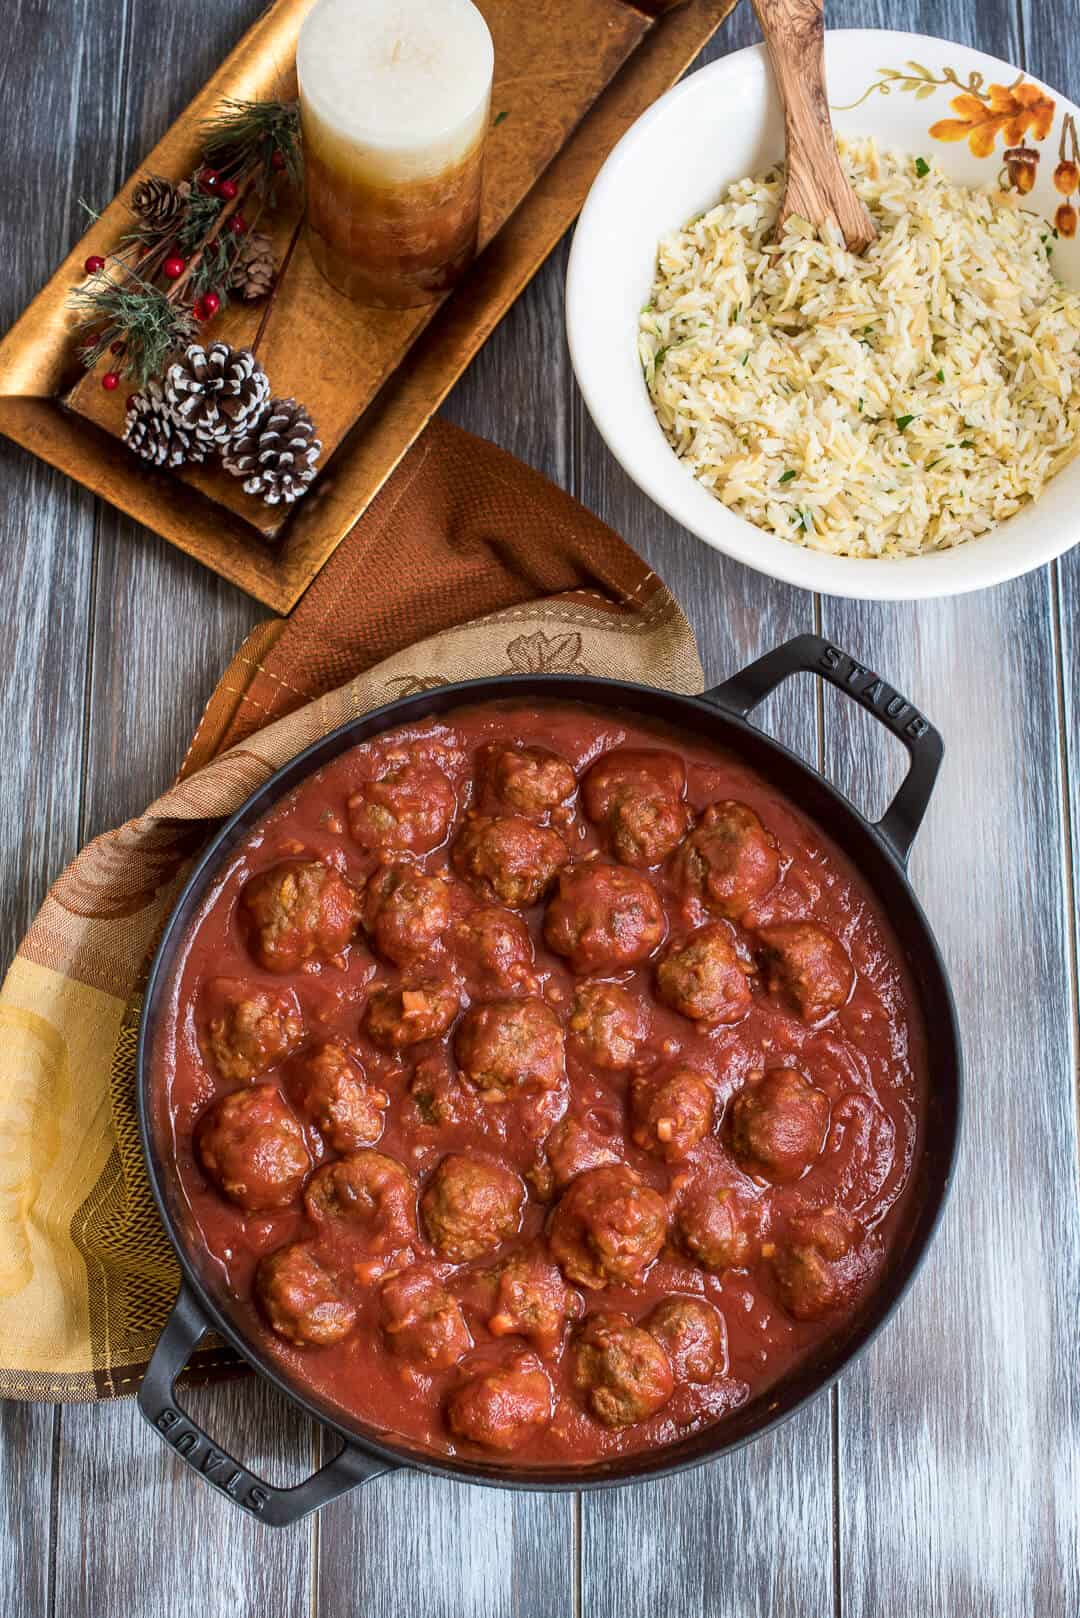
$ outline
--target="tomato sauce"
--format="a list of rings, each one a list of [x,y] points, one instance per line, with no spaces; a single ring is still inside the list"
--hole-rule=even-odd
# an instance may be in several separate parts
[[[899,944],[871,891],[822,830],[737,757],[696,737],[574,704],[481,704],[377,737],[343,754],[278,803],[232,855],[208,894],[182,949],[154,1053],[154,1072],[165,1089],[179,1191],[190,1242],[204,1250],[206,1279],[246,1335],[292,1384],[332,1411],[409,1447],[474,1459],[511,1459],[516,1467],[594,1462],[671,1444],[758,1396],[845,1326],[875,1285],[909,1219],[909,1184],[925,1108],[926,1038]],[[453,786],[457,809],[447,838],[411,863],[448,881],[455,916],[482,902],[451,862],[452,845],[474,800],[476,749],[504,740],[554,750],[581,776],[600,756],[615,748],[662,749],[682,756],[688,809],[696,816],[716,800],[734,800],[753,809],[777,846],[779,877],[729,931],[751,988],[750,1009],[738,1022],[705,1027],[656,996],[656,958],[590,977],[619,983],[644,1009],[647,1029],[632,1073],[599,1068],[568,1040],[565,1077],[555,1088],[481,1100],[463,1121],[426,1119],[409,1090],[417,1065],[434,1055],[454,1076],[453,1033],[400,1051],[377,1047],[366,1035],[362,1018],[371,993],[410,974],[372,953],[361,927],[344,953],[285,972],[258,967],[240,902],[245,883],[284,860],[322,860],[361,890],[380,860],[352,841],[346,804],[351,794],[405,760],[437,765]],[[204,1171],[195,1128],[210,1104],[245,1085],[223,1080],[207,1053],[207,1011],[221,979],[297,996],[307,1041],[344,1038],[387,1105],[376,1150],[403,1165],[421,1193],[441,1160],[451,1152],[500,1164],[521,1178],[524,1200],[519,1233],[465,1263],[446,1260],[420,1233],[388,1269],[419,1262],[458,1302],[474,1346],[456,1364],[435,1369],[401,1358],[385,1333],[379,1266],[360,1264],[332,1225],[314,1227],[299,1196],[285,1208],[248,1212],[227,1199]],[[617,1145],[617,1154],[674,1214],[687,1189],[730,1192],[743,1214],[748,1243],[744,1263],[713,1273],[694,1261],[672,1232],[638,1284],[572,1285],[574,1319],[542,1354],[515,1335],[492,1335],[491,1271],[508,1252],[542,1251],[559,1193],[544,1182],[544,1138],[563,1115],[584,1119]],[[712,1375],[695,1382],[673,1374],[673,1392],[655,1413],[618,1427],[597,1420],[577,1378],[576,1342],[586,1317],[617,1312],[639,1323],[670,1296],[704,1299],[720,1314],[720,1354]],[[732,1109],[742,1089],[775,1068],[795,1069],[828,1099],[825,1143],[798,1177],[777,1181],[739,1161],[731,1145]],[[309,1238],[356,1314],[353,1329],[331,1346],[296,1346],[272,1330],[252,1293],[259,1260],[297,1238]],[[810,1025],[771,987],[762,966],[758,930],[809,917],[834,933],[854,968],[854,984],[843,1008]],[[551,1422],[530,1428],[509,1457],[450,1431],[446,1401],[483,1367],[506,1367],[525,1351],[551,1387]],[[844,1260],[846,1285],[835,1308],[805,1319],[786,1309],[775,1258],[793,1219],[834,1208],[857,1223],[858,1245]],[[634,1143],[629,1097],[635,1074],[658,1080],[683,1067],[705,1076],[716,1100],[710,1129],[675,1161]],[[535,950],[535,991],[565,1027],[580,979],[544,944],[542,904],[521,911]],[[644,873],[659,895],[671,940],[717,919],[699,897],[679,891],[670,859]],[[609,846],[576,795],[549,816],[578,861]],[[315,1167],[336,1156],[310,1118],[297,1114]],[[257,1080],[277,1087],[291,1108],[291,1055]],[[451,955],[435,943],[430,954],[440,976],[462,977]]]

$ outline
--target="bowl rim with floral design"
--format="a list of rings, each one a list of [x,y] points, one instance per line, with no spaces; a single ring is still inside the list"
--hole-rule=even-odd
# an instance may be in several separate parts
[[[659,238],[713,204],[729,183],[771,167],[783,154],[783,121],[763,45],[737,51],[689,75],[632,124],[596,176],[577,225],[566,278],[566,323],[572,364],[585,404],[603,440],[628,474],[657,505],[708,545],[780,580],[826,594],[868,599],[915,599],[956,594],[1003,582],[1055,559],[1080,539],[1080,457],[1047,483],[1040,497],[987,533],[953,548],[900,558],[850,558],[799,546],[757,527],[722,504],[676,458],[655,417],[637,354],[638,317],[649,296]],[[833,119],[838,135],[875,137],[882,149],[895,148],[936,160],[952,180],[971,185],[999,184],[1047,219],[1049,237],[1058,209],[1075,230],[1080,193],[1061,194],[1053,180],[1062,155],[1071,160],[1080,120],[1078,107],[1034,77],[975,49],[922,35],[884,30],[828,30],[824,49]],[[1080,289],[1080,236],[1049,240],[1060,279]]]

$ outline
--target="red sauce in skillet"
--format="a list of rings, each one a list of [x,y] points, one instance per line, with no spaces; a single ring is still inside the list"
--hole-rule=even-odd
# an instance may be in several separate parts
[[[168,1098],[179,1187],[214,1285],[246,1332],[298,1387],[370,1427],[427,1450],[525,1465],[585,1463],[669,1444],[757,1396],[839,1330],[862,1305],[902,1232],[925,1095],[925,1037],[898,943],[868,888],[819,828],[741,761],[695,738],[576,705],[482,704],[377,738],[341,756],[276,806],[231,858],[188,936],[154,1058]],[[402,1046],[437,1023],[447,1031]]]

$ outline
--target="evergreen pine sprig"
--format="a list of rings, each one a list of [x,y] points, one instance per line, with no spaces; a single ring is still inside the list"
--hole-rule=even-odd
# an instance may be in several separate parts
[[[181,253],[188,254],[195,250],[217,223],[223,207],[222,199],[218,196],[206,193],[196,186],[186,204],[181,221],[175,233],[176,245]]]
[[[213,290],[218,294],[221,308],[227,307],[229,302],[228,291],[233,282],[236,264],[243,244],[242,238],[226,233],[207,244],[192,270],[190,280],[190,292],[195,300],[202,298],[207,292]]]
[[[74,294],[75,302],[87,311],[80,328],[94,334],[80,349],[80,356],[89,370],[118,342],[124,343],[124,373],[134,378],[140,387],[161,373],[172,350],[192,342],[197,327],[190,311],[170,302],[165,294],[132,271],[124,283],[117,283],[101,271]]]
[[[266,102],[226,99],[219,113],[203,125],[205,155],[224,175],[254,168],[256,172],[256,187],[261,195],[271,195],[277,178],[284,173],[295,186],[300,184],[303,174],[298,103]]]

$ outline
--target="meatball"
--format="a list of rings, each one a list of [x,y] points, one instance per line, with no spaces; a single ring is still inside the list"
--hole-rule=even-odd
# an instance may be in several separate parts
[[[645,1420],[661,1409],[672,1395],[674,1385],[672,1369],[664,1348],[648,1331],[632,1324],[624,1314],[597,1313],[588,1317],[575,1337],[573,1371],[575,1385],[591,1414],[606,1427],[617,1429]]]
[[[444,772],[432,764],[406,763],[363,785],[347,799],[351,837],[367,852],[384,856],[403,853],[424,854],[439,846],[445,840],[456,811],[456,800],[453,787]]]
[[[536,981],[533,971],[534,953],[529,931],[520,917],[500,906],[484,906],[476,908],[455,924],[450,935],[450,941],[459,968],[471,993],[476,996],[504,995],[516,989],[535,991]]]
[[[712,1087],[702,1075],[690,1069],[679,1069],[660,1083],[640,1079],[633,1089],[633,1139],[636,1145],[671,1162],[676,1162],[686,1157],[692,1148],[708,1134],[712,1128],[714,1100]]]
[[[656,968],[656,987],[659,998],[680,1014],[706,1027],[732,1024],[741,1020],[749,1012],[752,997],[746,971],[736,952],[731,933],[725,923],[714,923],[699,929],[687,938],[670,946]]]
[[[579,975],[626,968],[646,959],[662,942],[666,926],[665,913],[657,891],[643,874],[618,866],[588,860],[561,873],[558,892],[546,911],[543,934],[551,951],[567,959],[573,972]]]
[[[274,1085],[261,1084],[225,1095],[209,1107],[200,1119],[195,1137],[196,1149],[204,1171],[226,1197],[248,1212],[268,1211],[288,1206],[296,1200],[311,1165],[301,1126]]]
[[[457,988],[451,982],[435,981],[397,989],[384,986],[373,991],[368,1000],[364,1016],[364,1028],[372,1042],[385,1049],[404,1048],[439,1037],[447,1031],[458,1012],[460,1000]]]
[[[343,1040],[327,1040],[306,1051],[292,1073],[291,1087],[300,1111],[311,1120],[334,1151],[345,1153],[378,1142],[384,1127],[384,1113],[390,1098],[386,1092],[367,1084],[359,1063]]]
[[[784,1239],[769,1255],[780,1299],[787,1313],[797,1320],[815,1320],[852,1301],[859,1288],[863,1272],[855,1249],[863,1234],[858,1224],[840,1209],[828,1207],[794,1217]]]
[[[751,1259],[752,1243],[744,1227],[739,1206],[731,1190],[699,1186],[691,1189],[681,1203],[675,1215],[675,1236],[678,1244],[694,1262],[712,1273],[720,1273],[729,1268],[743,1268]]]
[[[305,1208],[310,1219],[318,1226],[333,1226],[336,1234],[346,1235],[370,1253],[382,1255],[399,1251],[416,1237],[416,1189],[406,1169],[395,1159],[374,1150],[364,1150],[325,1165],[312,1176],[305,1192]]]
[[[493,1336],[519,1335],[528,1339],[541,1355],[550,1356],[557,1350],[566,1322],[577,1313],[580,1300],[567,1286],[558,1268],[544,1257],[538,1248],[514,1253],[502,1263],[496,1273],[496,1291],[494,1309],[486,1323]]]
[[[257,1266],[254,1283],[256,1297],[268,1321],[277,1333],[298,1346],[314,1345],[325,1346],[341,1341],[352,1329],[356,1320],[356,1308],[341,1293],[331,1277],[318,1261],[312,1242],[297,1241],[282,1247],[262,1258]]]
[[[478,1123],[482,1109],[476,1095],[463,1084],[441,1055],[423,1059],[417,1064],[407,1089],[414,1117],[408,1120],[416,1128]]]
[[[209,1014],[204,1044],[207,1054],[221,1078],[228,1082],[248,1082],[284,1060],[299,1045],[304,1033],[303,1020],[298,999],[291,989],[263,989],[238,980],[218,980],[208,986],[207,1001]]]
[[[524,1090],[551,1090],[557,1087],[564,1074],[564,1044],[562,1028],[553,1010],[542,999],[532,998],[470,1006],[455,1032],[454,1050],[462,1075],[487,1101],[501,1101]]]
[[[648,1036],[649,1024],[645,1009],[637,999],[619,986],[604,982],[586,983],[578,985],[567,1027],[572,1047],[581,1060],[592,1067],[608,1071],[623,1071],[634,1064],[641,1046]]]
[[[441,1159],[421,1198],[421,1211],[427,1236],[441,1256],[453,1262],[465,1262],[495,1247],[519,1232],[525,1190],[518,1176],[502,1164],[474,1156],[452,1154]]]
[[[455,870],[486,900],[499,900],[513,908],[524,908],[540,903],[570,855],[567,845],[556,832],[518,816],[496,818],[478,817],[469,820],[454,843],[453,856]]]
[[[704,1383],[711,1381],[724,1368],[726,1357],[726,1336],[723,1318],[713,1306],[698,1298],[671,1296],[658,1305],[642,1324],[665,1350],[676,1379],[683,1382]]]
[[[489,1371],[471,1378],[449,1396],[446,1408],[447,1425],[454,1436],[497,1451],[512,1451],[551,1422],[554,1401],[551,1385],[543,1369],[531,1356],[522,1356],[521,1361],[510,1369]]]
[[[618,1141],[612,1136],[603,1134],[587,1122],[571,1116],[563,1119],[550,1132],[544,1144],[545,1167],[531,1174],[540,1196],[549,1197],[554,1190],[562,1190],[576,1177],[587,1170],[618,1164],[622,1159]]]
[[[800,1072],[790,1068],[771,1069],[759,1082],[747,1084],[735,1097],[731,1107],[730,1136],[731,1149],[745,1171],[781,1184],[798,1179],[823,1148],[829,1124],[830,1106],[827,1096],[808,1082]]]
[[[607,840],[613,854],[621,863],[636,867],[652,867],[659,864],[678,847],[685,835],[690,821],[690,812],[685,803],[675,798],[629,789],[615,801],[606,819]]]
[[[673,753],[632,749],[617,749],[603,756],[585,776],[583,795],[589,817],[605,826],[609,845],[616,858],[629,866],[655,866],[676,848],[686,833],[690,814],[684,802],[685,772],[681,760]]]
[[[382,1328],[391,1352],[428,1370],[445,1369],[457,1363],[474,1346],[458,1301],[426,1270],[413,1267],[387,1280],[381,1289]]]
[[[564,757],[546,748],[535,746],[493,744],[481,750],[478,756],[478,773],[485,799],[492,799],[501,807],[525,816],[541,815],[563,804],[573,795],[577,785],[574,771]]]
[[[338,872],[319,861],[287,861],[272,867],[249,880],[241,895],[241,907],[248,921],[255,958],[264,969],[275,972],[291,972],[308,962],[331,961],[340,957],[352,941],[360,918],[360,897],[354,886]]]
[[[829,930],[812,921],[797,921],[760,929],[758,935],[763,947],[765,977],[769,991],[789,1001],[801,1019],[809,1023],[817,1023],[846,1004],[854,984],[854,968],[844,948]]]
[[[625,1165],[589,1169],[575,1177],[552,1213],[547,1234],[552,1254],[570,1281],[596,1290],[610,1283],[637,1285],[663,1245],[667,1226],[667,1207],[662,1197]]]
[[[408,865],[397,864],[379,867],[369,879],[365,892],[364,926],[377,952],[391,962],[404,966],[429,953],[438,945],[450,922],[451,914],[449,887],[439,877],[427,875]]]
[[[740,921],[750,906],[770,893],[779,878],[779,860],[776,842],[749,805],[733,800],[722,800],[709,805],[671,864],[673,880],[684,894],[699,898],[710,909],[733,921]]]
[[[628,791],[678,800],[685,795],[686,781],[684,764],[677,754],[660,750],[619,748],[602,755],[590,768],[583,779],[582,795],[588,817],[599,824],[605,821],[616,802]]]

